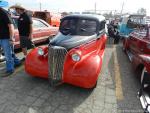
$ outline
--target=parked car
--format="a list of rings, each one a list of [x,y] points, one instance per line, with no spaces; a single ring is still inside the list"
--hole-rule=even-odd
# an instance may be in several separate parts
[[[125,38],[136,28],[140,25],[143,24],[145,15],[135,14],[131,14],[133,15],[126,15],[121,18],[121,22],[119,24],[119,33],[121,38]]]
[[[33,24],[33,38],[32,40],[35,44],[38,43],[46,41],[51,37],[55,36],[58,32],[58,29],[60,28],[51,26],[49,24],[42,20],[37,18],[32,18]],[[16,40],[15,48],[20,48],[19,39],[19,35],[17,27],[17,21],[18,17],[14,16],[15,17],[12,17],[15,28],[15,42]]]
[[[143,107],[145,111],[145,113],[150,113],[150,26],[148,25],[144,26],[146,27],[142,27],[134,31],[130,34],[128,38],[124,39],[123,44],[123,48],[125,52],[126,52],[129,57],[129,58],[132,63],[136,73],[140,79],[141,85],[141,87],[139,93],[140,100]]]
[[[58,33],[59,28],[57,27],[50,26],[49,24],[42,20],[37,18],[32,18],[33,22],[33,38],[32,40],[35,44],[47,41],[50,38],[54,36]],[[13,16],[12,19],[13,19],[13,23],[15,27],[15,49],[16,49],[20,48],[19,35],[17,27],[17,21],[18,17],[17,16]],[[0,61],[3,61],[4,59],[4,58],[1,51],[0,52]]]
[[[103,16],[99,15],[72,15],[68,16],[65,16],[61,21],[59,32],[50,42],[48,46],[44,46],[33,49],[27,56],[25,62],[25,71],[30,75],[35,77],[39,77],[49,79],[51,86],[55,86],[62,83],[66,83],[85,88],[92,88],[96,85],[100,71],[101,71],[102,63],[107,37],[105,33],[105,19]]]

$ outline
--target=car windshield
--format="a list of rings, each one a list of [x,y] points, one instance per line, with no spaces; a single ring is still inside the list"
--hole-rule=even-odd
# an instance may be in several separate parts
[[[97,26],[96,21],[92,20],[84,19],[65,19],[67,20],[63,20],[60,27],[60,32],[64,34],[65,35],[75,35],[86,36],[93,35],[97,32],[96,31]]]

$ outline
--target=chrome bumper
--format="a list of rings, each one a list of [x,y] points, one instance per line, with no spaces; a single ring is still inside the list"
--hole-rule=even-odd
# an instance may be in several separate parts
[[[150,113],[150,96],[145,92],[144,91],[140,97],[139,96],[141,103],[141,104],[144,110],[144,113]]]

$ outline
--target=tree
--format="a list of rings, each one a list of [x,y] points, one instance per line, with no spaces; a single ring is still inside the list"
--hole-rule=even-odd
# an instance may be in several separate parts
[[[146,15],[147,12],[145,8],[141,8],[139,9],[138,9],[137,13],[139,14]]]

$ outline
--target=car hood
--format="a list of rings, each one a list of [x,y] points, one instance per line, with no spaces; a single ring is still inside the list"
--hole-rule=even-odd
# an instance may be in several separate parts
[[[63,34],[59,32],[51,41],[50,39],[50,45],[56,46],[60,46],[65,48],[68,49],[66,50],[71,49],[80,45],[86,43],[91,40],[93,40],[97,38],[97,35],[95,34],[91,36],[85,36],[71,35],[63,35]]]

